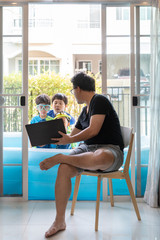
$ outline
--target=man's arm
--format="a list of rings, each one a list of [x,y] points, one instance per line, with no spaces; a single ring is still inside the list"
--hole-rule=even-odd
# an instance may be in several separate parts
[[[68,135],[61,132],[58,132],[63,136],[60,138],[53,138],[52,140],[60,141],[57,143],[61,145],[70,143],[83,141],[91,138],[97,135],[99,132],[103,124],[105,117],[105,115],[93,115],[90,120],[90,124],[89,127],[83,130],[78,132],[78,131],[73,129],[73,130],[71,135]],[[73,135],[73,133],[74,133],[76,134]]]
[[[77,134],[83,130],[77,129],[79,128],[74,127],[70,134],[70,136],[76,135]]]

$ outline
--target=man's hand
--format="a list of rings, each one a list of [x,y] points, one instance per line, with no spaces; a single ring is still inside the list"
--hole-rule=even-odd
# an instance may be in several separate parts
[[[51,140],[58,141],[58,142],[52,144],[65,145],[71,143],[72,143],[71,138],[72,137],[60,131],[57,132],[63,137],[57,138],[51,138]]]

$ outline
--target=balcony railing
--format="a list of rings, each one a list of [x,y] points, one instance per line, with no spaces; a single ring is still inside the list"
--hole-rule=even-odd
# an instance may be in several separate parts
[[[130,126],[131,105],[131,100],[130,89],[129,87],[109,87],[107,90],[107,91],[111,98],[111,101],[119,117],[121,125],[126,126]],[[142,134],[147,135],[149,135],[148,134],[150,127],[150,119],[149,104],[149,100],[150,86],[142,86],[140,92],[141,96],[138,97],[138,106],[141,107],[139,106],[143,107],[142,110],[139,109],[140,112],[141,110],[141,117],[140,119],[141,123],[141,128]]]

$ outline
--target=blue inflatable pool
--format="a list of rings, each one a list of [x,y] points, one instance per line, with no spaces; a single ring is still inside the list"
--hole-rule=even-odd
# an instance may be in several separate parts
[[[50,157],[60,152],[65,154],[69,154],[70,150],[47,149],[43,149],[29,148],[28,171],[28,200],[55,200],[55,193],[54,193],[56,177],[57,175],[58,165],[54,167],[47,171],[41,171],[39,167],[39,163],[46,158]],[[3,191],[4,195],[22,195],[22,166],[16,166],[4,166],[3,171],[3,180],[4,184],[3,187]],[[10,147],[9,141],[3,142],[5,143],[3,152],[4,164],[22,164],[22,149],[17,139],[16,138],[14,143],[13,138],[11,142],[14,147]],[[94,177],[82,176],[78,196],[78,200],[96,200],[96,195],[97,179]],[[149,147],[144,147],[141,153],[142,157],[142,163],[145,166],[141,168],[141,194],[143,195],[145,190],[147,174],[147,168],[149,153]],[[113,179],[113,191],[115,195],[129,195],[128,189],[125,180],[121,180]],[[72,192],[70,198],[72,200],[74,186],[75,182],[75,177],[72,180]],[[102,198],[102,190],[101,192],[101,200]],[[126,150],[125,152],[124,152],[126,157]],[[19,145],[19,147],[15,146]]]

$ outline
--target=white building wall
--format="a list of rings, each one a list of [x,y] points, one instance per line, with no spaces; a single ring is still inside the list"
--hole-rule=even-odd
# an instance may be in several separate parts
[[[97,71],[98,63],[101,59],[99,56],[101,55],[101,28],[89,28],[90,20],[90,9],[88,4],[84,5],[84,4],[75,5],[71,4],[66,5],[60,4],[31,4],[29,7],[29,51],[38,51],[43,52],[43,57],[48,57],[48,54],[54,58],[59,59],[61,64],[60,69],[62,74],[73,74],[74,70],[73,66],[75,66],[74,55],[76,55],[76,59],[80,59],[80,55],[83,60],[88,59],[86,55],[92,55],[92,59],[94,68],[93,71]],[[116,7],[107,7],[107,35],[117,36],[118,35],[130,35],[130,25],[129,21],[121,20],[116,20]],[[121,39],[119,36],[119,46],[117,43],[118,37],[114,38],[108,38],[109,47],[107,49],[107,54],[111,55],[126,54],[130,54],[130,41],[128,36],[121,44]],[[22,30],[21,28],[14,27],[13,23],[19,16],[19,11],[14,11],[14,16],[10,7],[6,12],[5,16],[4,33],[14,33],[21,34]],[[17,43],[12,41],[6,45],[7,49],[5,53],[4,66],[4,74],[10,73],[6,59],[16,58],[21,51],[21,45],[17,44],[19,40],[16,39]],[[149,54],[150,50],[149,45],[149,39],[145,38],[142,41],[141,54]],[[141,21],[142,34],[150,31],[148,21]],[[85,22],[86,26],[85,28],[78,28],[78,23],[83,25]],[[100,4],[96,6],[100,11]],[[95,66],[97,63],[97,69]],[[15,65],[13,69],[16,69]]]

